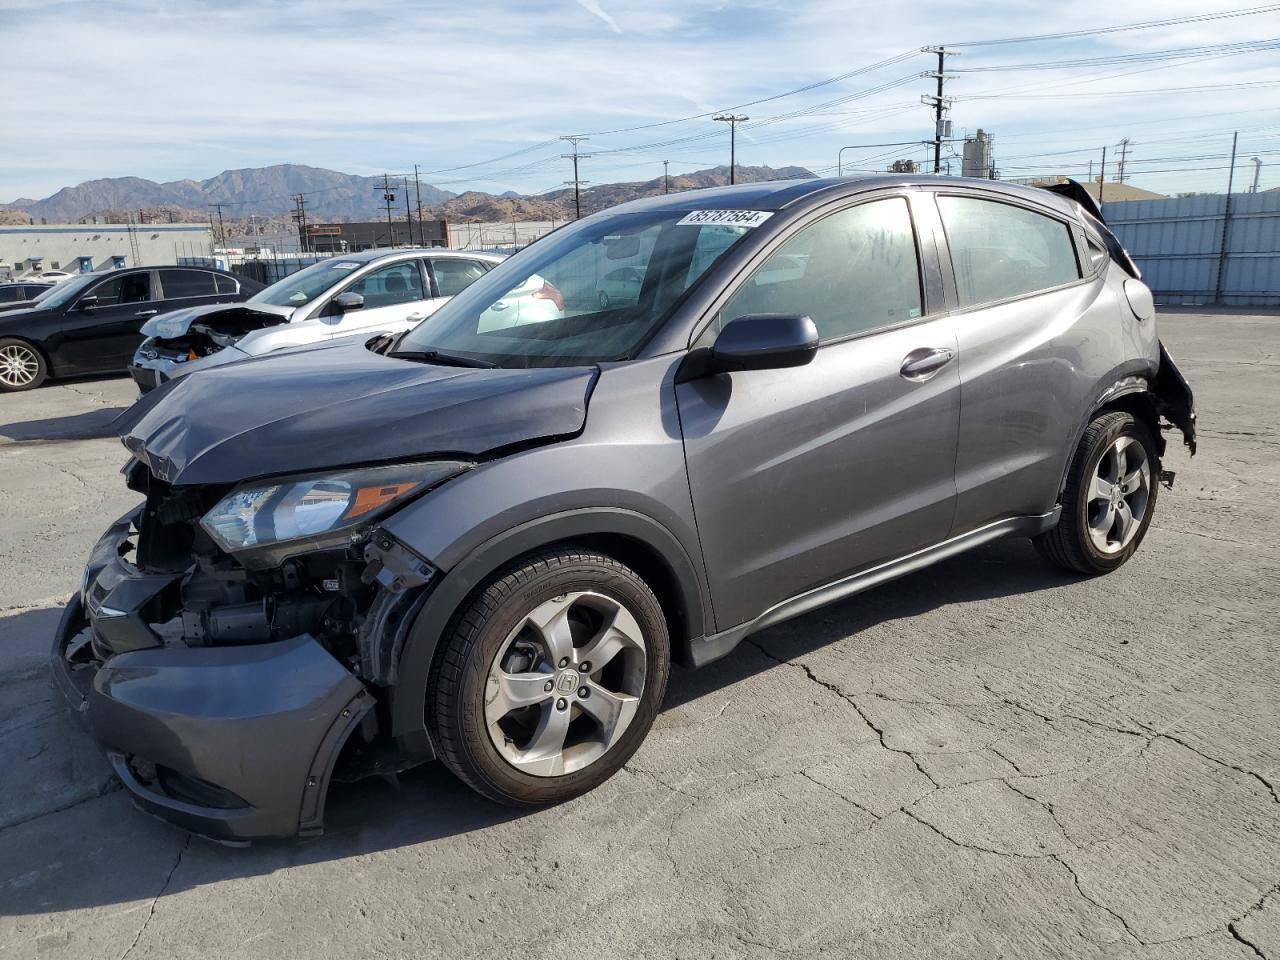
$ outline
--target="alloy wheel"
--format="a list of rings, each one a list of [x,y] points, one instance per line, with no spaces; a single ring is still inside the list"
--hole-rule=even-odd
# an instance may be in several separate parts
[[[1119,436],[1103,453],[1096,466],[1087,491],[1087,514],[1088,534],[1095,548],[1103,554],[1117,554],[1131,543],[1142,525],[1150,498],[1151,484],[1151,470],[1146,452],[1142,444],[1132,436]]]
[[[560,595],[542,603],[525,615],[499,648],[491,664],[485,688],[485,724],[492,743],[504,759],[522,773],[542,777],[561,776],[589,766],[607,753],[624,734],[635,716],[646,681],[646,652],[644,636],[634,614],[618,601],[601,593],[584,591]]]
[[[8,387],[19,388],[29,386],[37,377],[39,370],[39,358],[32,349],[21,344],[12,343],[0,348],[0,383]]]

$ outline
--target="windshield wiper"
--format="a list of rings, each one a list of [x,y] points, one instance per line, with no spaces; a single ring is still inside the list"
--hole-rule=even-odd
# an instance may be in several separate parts
[[[392,351],[387,354],[389,357],[417,362],[430,363],[451,366],[488,369],[497,367],[496,363],[484,360],[451,354],[437,350],[427,350],[425,351]]]

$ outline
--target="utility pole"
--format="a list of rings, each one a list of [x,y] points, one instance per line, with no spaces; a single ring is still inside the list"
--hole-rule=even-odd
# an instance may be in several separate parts
[[[1221,304],[1225,288],[1225,273],[1228,259],[1229,241],[1229,234],[1232,212],[1232,194],[1238,142],[1238,130],[1233,135],[1227,192],[1225,198],[1222,230],[1219,256],[1215,286],[1215,303]]]
[[[395,234],[392,213],[392,204],[395,199],[395,194],[391,192],[388,174],[384,173],[383,197],[386,207],[388,225],[390,237],[390,246],[395,247]]]
[[[219,229],[219,244],[225,246],[225,240],[226,236],[225,231],[222,211],[223,203],[213,203],[208,205],[209,206],[216,209]],[[140,210],[139,222],[141,222],[141,212]]]
[[[590,138],[582,136],[561,136],[560,139],[571,144],[572,153],[561,156],[565,159],[572,159],[573,165],[573,180],[565,183],[574,187],[575,219],[579,219],[581,215],[580,202],[580,185],[589,182],[579,179],[579,159],[589,159],[591,155],[579,153],[579,144]]]
[[[1098,191],[1098,201],[1099,213],[1103,208],[1103,196],[1105,184],[1106,148],[1104,145],[1102,151]]]
[[[746,115],[721,114],[714,117],[713,120],[719,122],[726,122],[730,124],[731,136],[730,181],[731,186],[736,182],[735,174],[736,164],[736,125],[749,119]]]
[[[300,252],[305,253],[310,252],[310,244],[307,232],[307,224],[305,210],[305,195],[301,192],[295,196],[296,208],[297,212],[295,216],[299,226],[300,244]]]
[[[1130,152],[1131,139],[1126,137],[1121,140],[1117,146],[1119,155],[1117,173],[1116,177],[1117,183],[1124,183],[1126,178],[1125,168],[1127,157]]]
[[[669,161],[665,160],[663,162],[664,169],[663,180],[663,194],[669,194],[669,177],[668,175]]]
[[[941,153],[942,143],[949,135],[949,122],[944,117],[953,99],[943,96],[944,81],[949,78],[945,73],[945,57],[957,55],[954,51],[949,51],[943,46],[922,48],[922,52],[936,54],[937,58],[937,70],[924,73],[925,77],[936,78],[936,94],[922,96],[921,100],[925,105],[933,107],[935,124],[934,147],[934,173],[939,174],[942,168]]]
[[[414,169],[415,193],[418,218],[419,242],[419,246],[425,246],[425,238],[423,224],[419,169],[415,162]]]
[[[408,233],[408,243],[412,246],[414,242],[413,235],[413,221],[410,204],[409,185],[407,177],[404,177],[404,195]]]

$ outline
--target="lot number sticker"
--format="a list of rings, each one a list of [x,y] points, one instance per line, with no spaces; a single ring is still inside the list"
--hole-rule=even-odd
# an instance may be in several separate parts
[[[758,226],[772,216],[772,212],[764,211],[740,210],[707,210],[694,211],[678,221],[677,225],[720,225],[753,228]]]

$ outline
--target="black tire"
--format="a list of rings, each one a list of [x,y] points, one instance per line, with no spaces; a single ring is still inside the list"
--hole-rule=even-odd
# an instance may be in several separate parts
[[[536,807],[563,802],[597,787],[620,769],[644,740],[660,707],[670,669],[670,644],[663,610],[650,588],[635,572],[613,558],[585,548],[568,545],[528,554],[497,573],[466,602],[449,626],[429,681],[427,715],[445,765],[467,785],[497,802],[516,807]],[[485,718],[486,683],[491,664],[510,635],[532,610],[556,597],[583,589],[604,595],[626,606],[645,637],[645,678],[635,715],[617,740],[602,756],[583,768],[558,776],[533,776],[518,769],[501,754],[490,737]]]
[[[600,291],[598,299],[601,309],[608,309],[611,301],[606,291]]]
[[[1127,412],[1112,412],[1099,415],[1089,424],[1075,451],[1063,495],[1061,516],[1054,528],[1032,540],[1037,552],[1047,561],[1070,571],[1091,575],[1109,573],[1124,564],[1140,546],[1154,514],[1159,486],[1160,461],[1155,442],[1147,426]],[[1140,443],[1147,458],[1151,476],[1144,514],[1133,538],[1126,546],[1114,553],[1104,553],[1096,547],[1088,531],[1088,485],[1103,456],[1117,439],[1127,436]]]
[[[42,385],[48,377],[48,368],[46,360],[40,350],[32,344],[19,338],[0,338],[0,392],[18,392],[34,389]],[[34,367],[33,378],[25,382],[17,382],[27,375],[19,374],[16,368],[6,368],[8,363],[16,362],[20,358],[25,359],[24,368],[30,370]]]

